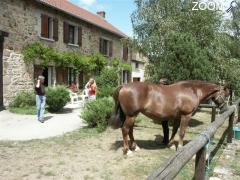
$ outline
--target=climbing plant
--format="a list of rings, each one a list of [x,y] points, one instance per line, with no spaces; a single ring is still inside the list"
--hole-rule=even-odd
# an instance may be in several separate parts
[[[24,60],[26,64],[33,63],[37,60],[44,66],[48,66],[50,62],[51,63],[55,63],[57,66],[64,67],[68,67],[70,66],[77,72],[81,71],[86,72],[96,71],[99,74],[106,65],[113,65],[112,63],[114,60],[114,64],[115,68],[117,66],[124,70],[131,70],[131,68],[130,64],[125,63],[121,63],[121,60],[116,58],[115,57],[112,61],[103,55],[99,53],[97,53],[89,55],[85,55],[80,53],[74,52],[62,52],[50,47],[46,47],[40,43],[39,42],[35,42],[31,44],[30,44],[25,47],[24,47],[22,52],[24,56]]]

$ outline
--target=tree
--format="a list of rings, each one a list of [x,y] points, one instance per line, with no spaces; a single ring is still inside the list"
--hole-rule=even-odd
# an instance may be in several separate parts
[[[229,84],[236,89],[240,86],[236,79],[240,74],[238,69],[240,56],[239,51],[240,44],[238,39],[230,34],[230,28],[224,31],[222,29],[224,21],[220,12],[216,11],[206,10],[192,11],[193,1],[191,0],[183,0],[179,1],[173,0],[136,0],[137,9],[132,15],[132,22],[134,30],[134,36],[144,55],[147,55],[150,61],[147,67],[147,73],[150,81],[158,82],[160,78],[165,77],[173,81],[188,79],[193,79],[213,81],[217,82],[220,80],[225,79],[229,81]],[[233,24],[240,19],[240,13],[235,13],[234,20],[232,18],[230,24]]]

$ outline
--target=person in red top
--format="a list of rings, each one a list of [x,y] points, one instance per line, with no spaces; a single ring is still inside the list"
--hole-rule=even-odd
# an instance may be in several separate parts
[[[92,77],[87,84],[86,86],[88,89],[89,100],[95,100],[96,98],[97,87],[94,79]]]
[[[77,91],[78,93],[78,88],[76,83],[73,81],[72,82],[69,88],[73,91],[72,92],[76,93]]]

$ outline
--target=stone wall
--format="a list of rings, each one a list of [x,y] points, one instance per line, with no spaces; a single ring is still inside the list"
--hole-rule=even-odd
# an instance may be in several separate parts
[[[23,60],[23,56],[19,53],[17,53],[12,50],[10,50],[4,49],[3,62],[3,82],[4,106],[8,106],[10,101],[19,91],[26,90],[33,90],[33,65],[26,65]]]
[[[113,57],[122,58],[122,46],[120,42],[120,37],[95,26],[63,13],[59,11],[40,4],[35,1],[25,0],[1,0],[0,11],[0,30],[5,31],[9,33],[9,37],[5,38],[3,57],[3,74],[4,104],[8,105],[10,100],[19,90],[32,89],[33,87],[33,78],[34,74],[33,70],[33,66],[29,66],[24,63],[21,53],[22,48],[28,44],[34,42],[39,41],[44,44],[62,51],[73,51],[87,54],[99,52],[99,41],[100,37],[103,37],[113,41]],[[52,15],[53,17],[58,19],[58,42],[43,40],[40,36],[41,19],[40,18],[42,13]],[[82,27],[83,34],[82,41],[82,47],[73,47],[63,43],[63,22],[66,21]]]
[[[0,13],[0,30],[4,31],[9,32],[9,37],[5,39],[5,48],[21,52],[22,47],[23,47],[30,43],[35,41],[39,41],[48,46],[58,49],[62,51],[73,51],[82,53],[87,54],[92,53],[99,52],[99,40],[101,36],[105,38],[113,41],[113,57],[122,58],[122,45],[120,41],[121,37],[106,31],[102,29],[71,16],[40,4],[34,1],[24,0],[1,0]],[[57,42],[44,40],[40,37],[41,23],[41,14],[46,14],[50,16],[58,19],[58,37],[59,37]],[[71,23],[77,26],[82,26],[82,47],[74,47],[63,43],[63,22],[65,21]]]

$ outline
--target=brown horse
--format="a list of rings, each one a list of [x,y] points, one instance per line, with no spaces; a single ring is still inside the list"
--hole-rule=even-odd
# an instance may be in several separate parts
[[[173,118],[173,128],[170,140],[169,145],[173,144],[175,135],[180,125],[179,140],[179,147],[183,146],[183,139],[185,134],[185,130],[192,116],[196,111],[200,103],[211,98],[218,106],[222,106],[229,95],[229,90],[224,86],[201,81],[181,81],[167,86],[157,84],[138,82],[131,83],[118,87],[114,95],[115,103],[115,115],[110,121],[110,125],[114,128],[122,127],[123,143],[123,150],[124,154],[129,153],[128,136],[129,134],[130,142],[130,150],[134,150],[138,148],[134,139],[133,133],[133,129],[135,118],[139,113],[141,113],[154,120],[154,122],[159,122],[166,121]]]

